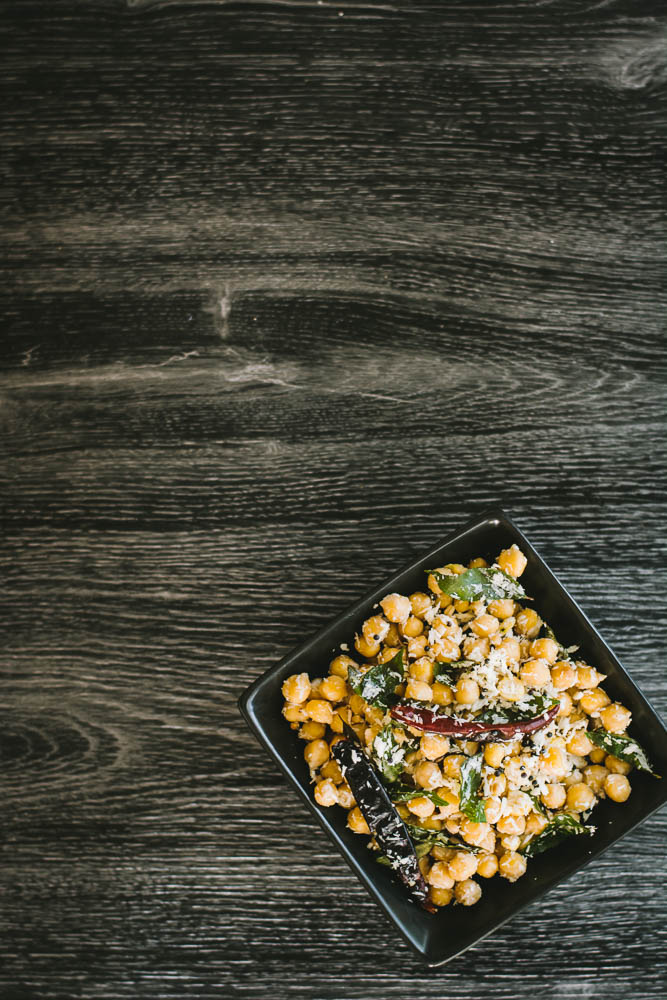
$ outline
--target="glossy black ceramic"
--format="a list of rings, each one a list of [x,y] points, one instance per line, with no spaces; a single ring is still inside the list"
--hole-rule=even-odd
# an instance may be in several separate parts
[[[606,691],[633,711],[632,733],[636,734],[658,773],[667,775],[667,743],[665,727],[607,645],[518,528],[503,511],[493,509],[479,517],[391,577],[294,650],[254,682],[241,696],[239,706],[251,730],[272,755],[352,869],[404,936],[430,966],[440,965],[490,933],[520,910],[595,858],[654,812],[667,798],[667,781],[633,771],[631,799],[621,805],[605,800],[597,806],[589,821],[598,827],[593,837],[576,837],[529,861],[528,873],[513,885],[500,878],[484,880],[482,901],[473,907],[450,906],[431,916],[410,901],[388,869],[378,864],[366,846],[367,840],[346,829],[346,813],[342,808],[320,808],[313,799],[308,769],[303,758],[303,743],[282,717],[281,684],[294,671],[323,676],[342,642],[352,643],[354,635],[377,601],[390,592],[411,593],[425,588],[424,570],[450,562],[467,562],[478,555],[493,559],[501,549],[516,542],[529,559],[522,581],[536,608],[565,645],[578,644],[582,657],[608,676],[604,683]]]

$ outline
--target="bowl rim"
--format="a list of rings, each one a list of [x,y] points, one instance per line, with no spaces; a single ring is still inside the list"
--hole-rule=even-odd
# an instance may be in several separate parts
[[[486,526],[508,529],[524,552],[530,553],[548,579],[550,587],[556,587],[571,613],[579,617],[581,623],[604,647],[621,675],[634,690],[667,736],[667,730],[658,713],[634,682],[604,639],[515,522],[500,506],[492,506],[465,522],[461,528],[448,534],[434,546],[424,551],[330,620],[315,633],[291,649],[246,687],[238,699],[238,707],[250,730],[274,760],[345,861],[372,897],[380,906],[406,942],[428,967],[436,968],[450,961],[497,930],[522,910],[540,900],[548,891],[588,865],[629,834],[663,806],[667,798],[667,788],[663,788],[662,799],[610,841],[583,857],[577,857],[552,876],[547,876],[529,898],[517,900],[515,906],[485,930],[464,941],[460,947],[435,949],[422,945],[398,917],[382,890],[350,851],[323,810],[318,807],[309,790],[301,784],[282,754],[269,738],[254,709],[254,702],[259,693],[282,673],[287,671],[294,660],[299,660],[329,634],[351,619],[363,614],[405,576],[418,570],[444,548],[460,541],[467,535]],[[424,920],[435,919],[424,911]]]

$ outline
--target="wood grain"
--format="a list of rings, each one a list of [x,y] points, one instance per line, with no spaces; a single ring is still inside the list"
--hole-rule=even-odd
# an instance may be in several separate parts
[[[665,455],[665,108],[667,16],[660,2],[236,3],[29,1],[0,7],[6,96],[0,119],[4,344],[0,388],[3,445],[2,790],[0,861],[0,997],[4,1000],[67,998],[441,999],[662,1000],[666,991],[665,812],[458,960],[426,972],[395,936],[241,723],[235,700],[250,680],[402,562],[493,502],[505,505],[604,634],[659,712],[667,712],[664,671]]]

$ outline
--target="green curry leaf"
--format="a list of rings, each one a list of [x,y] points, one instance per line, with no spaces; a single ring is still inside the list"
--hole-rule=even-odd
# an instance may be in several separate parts
[[[387,785],[387,790],[392,802],[397,803],[406,802],[416,798],[423,797],[429,798],[436,806],[446,806],[450,804],[438,794],[435,790],[414,787],[400,782],[395,782]]]
[[[458,600],[475,601],[483,598],[487,600],[503,599],[508,598],[514,599],[527,598],[524,589],[516,580],[497,567],[467,569],[459,575],[449,575],[433,570],[433,575],[441,591],[446,594]]]
[[[656,776],[644,751],[636,740],[624,734],[612,734],[603,729],[588,730],[587,734],[592,743],[619,759],[631,764],[637,769],[646,771]]]
[[[422,857],[430,851],[432,847],[437,846],[475,853],[479,853],[481,848],[450,836],[444,831],[429,830],[406,822],[410,836],[415,845],[417,856]]]
[[[391,660],[370,667],[367,671],[363,672],[356,667],[350,666],[348,673],[348,681],[353,690],[371,705],[386,709],[395,699],[395,690],[397,685],[403,681],[405,668],[403,647],[401,648]]]
[[[482,778],[482,768],[484,760],[483,752],[468,758],[462,763],[460,773],[460,799],[459,810],[476,823],[486,822],[485,808],[483,799],[479,798],[478,793]]]
[[[372,745],[372,755],[375,762],[387,782],[395,782],[403,771],[405,767],[405,747],[396,740],[392,724],[387,724],[377,734]]]
[[[571,835],[587,834],[592,835],[595,831],[596,827],[583,824],[568,813],[562,813],[554,816],[542,832],[531,839],[521,852],[529,857],[543,852],[557,845]]]
[[[528,696],[526,708],[508,707],[487,708],[476,717],[476,721],[503,724],[534,718],[545,713],[559,703],[558,699],[541,692],[534,691]]]

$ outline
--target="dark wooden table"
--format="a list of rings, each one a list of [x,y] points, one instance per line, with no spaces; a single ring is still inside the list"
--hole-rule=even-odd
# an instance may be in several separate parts
[[[665,675],[664,330],[667,315],[665,181],[667,8],[662,0],[617,2],[269,3],[3,2],[2,245],[4,476],[0,994],[1,998],[162,998],[492,1000],[663,1000],[666,990],[665,815],[657,816],[593,865],[441,971],[424,971],[353,878],[240,721],[235,698],[252,679],[388,572],[494,501],[515,516],[662,712],[667,708]]]

